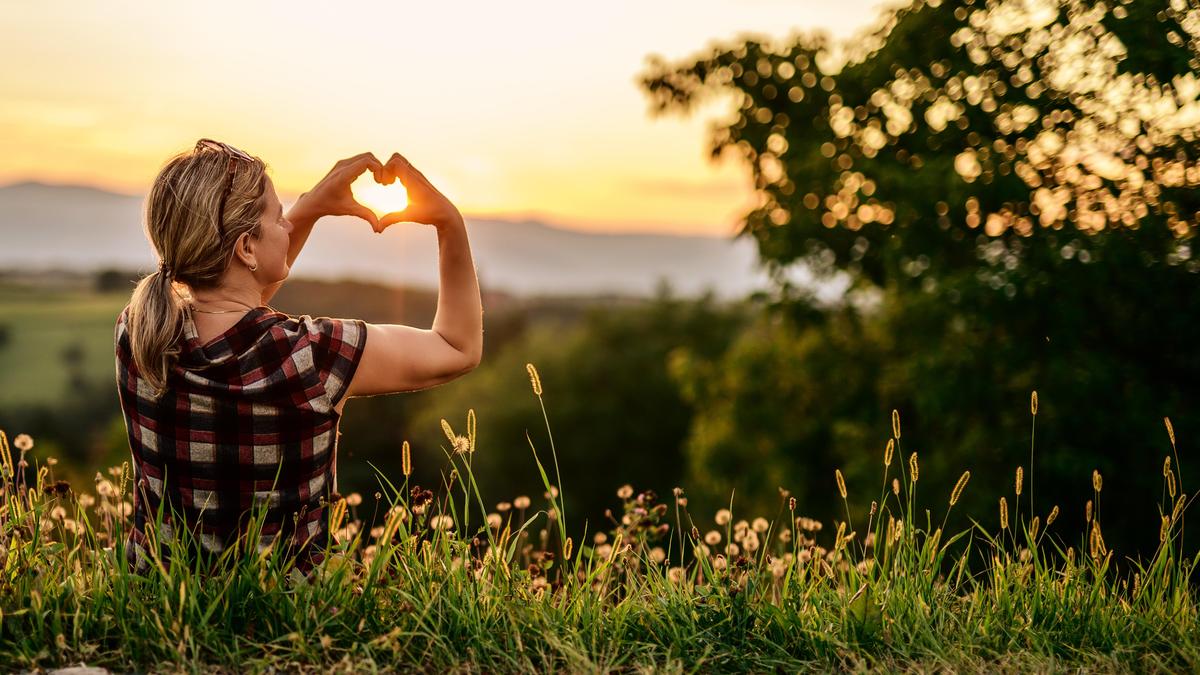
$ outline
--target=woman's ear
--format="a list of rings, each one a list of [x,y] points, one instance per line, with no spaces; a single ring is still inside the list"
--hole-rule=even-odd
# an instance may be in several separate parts
[[[255,239],[247,232],[240,235],[235,244],[235,254],[245,266],[250,267],[256,266],[256,261],[254,249]]]

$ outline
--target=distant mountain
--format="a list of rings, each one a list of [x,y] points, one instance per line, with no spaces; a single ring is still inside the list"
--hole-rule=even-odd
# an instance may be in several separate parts
[[[521,294],[561,295],[610,292],[650,296],[663,278],[670,283],[674,295],[695,296],[711,288],[719,298],[734,299],[766,286],[766,274],[756,270],[757,256],[753,241],[712,237],[647,234],[596,234],[565,229],[534,221],[515,222],[467,217],[467,227],[481,287]],[[90,187],[50,185],[28,182],[0,187],[0,268],[93,270],[110,266],[151,270],[157,262],[143,229],[143,197],[117,194]],[[436,231],[429,226],[401,222],[377,236],[365,222],[354,218],[340,217],[320,220],[291,273],[303,277],[362,280],[435,287],[438,283],[438,253]],[[803,284],[807,278],[801,269],[795,281]]]

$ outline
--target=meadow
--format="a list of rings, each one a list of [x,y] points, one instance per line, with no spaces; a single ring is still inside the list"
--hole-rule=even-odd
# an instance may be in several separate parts
[[[480,671],[669,671],[883,670],[1194,671],[1200,666],[1200,637],[1193,574],[1196,561],[1181,554],[1188,497],[1176,476],[1179,459],[1170,420],[1164,420],[1172,451],[1150,470],[1161,473],[1159,539],[1154,555],[1130,560],[1105,545],[1102,525],[1103,475],[1092,474],[1093,498],[1084,505],[1052,505],[1053,491],[1039,485],[1038,502],[1022,466],[1009,476],[963,474],[949,495],[921,493],[921,458],[904,447],[900,416],[892,413],[890,441],[879,451],[880,492],[865,497],[848,493],[840,469],[831,476],[848,518],[825,524],[805,516],[805,506],[780,487],[776,513],[741,513],[736,496],[717,513],[692,513],[684,488],[663,496],[627,485],[616,488],[609,522],[591,525],[578,542],[569,536],[562,495],[585,476],[561,476],[538,370],[530,363],[526,370],[546,426],[548,448],[528,440],[531,462],[544,489],[541,495],[483,496],[474,477],[473,461],[489,448],[476,446],[475,411],[468,410],[465,424],[440,423],[446,439],[440,486],[412,484],[413,457],[406,442],[399,475],[378,474],[378,493],[335,495],[326,514],[335,537],[325,562],[306,581],[276,547],[232,546],[217,557],[187,560],[188,534],[167,540],[146,577],[126,571],[122,544],[132,510],[129,464],[96,473],[94,489],[84,492],[54,477],[55,459],[39,456],[35,438],[0,436],[3,505],[0,509],[0,668],[44,668],[82,663],[118,670],[210,672],[431,670]],[[1001,527],[945,532],[941,526],[966,491],[995,493]],[[1086,532],[1059,532],[1056,523],[1061,508],[1086,508]],[[1036,451],[1037,393],[1030,400],[1030,455]],[[250,534],[263,522],[257,513]]]

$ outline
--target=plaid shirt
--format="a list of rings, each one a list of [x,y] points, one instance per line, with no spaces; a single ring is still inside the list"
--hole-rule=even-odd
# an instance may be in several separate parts
[[[134,525],[126,538],[126,560],[131,569],[142,574],[152,565],[146,533],[165,496],[168,508],[163,509],[163,526],[159,529],[160,555],[166,561],[166,540],[175,537],[172,509],[185,518],[185,525],[206,552],[219,553],[245,535],[251,508],[266,506],[267,517],[255,548],[261,552],[278,536],[288,555],[296,555],[296,569],[306,576],[325,558],[321,550],[328,544],[326,506],[336,491],[336,448],[340,415],[333,408],[342,399],[363,353],[367,334],[364,321],[288,315],[263,306],[252,310],[222,334],[202,344],[190,313],[186,311],[179,359],[168,376],[167,391],[156,401],[133,361],[127,329],[128,305],[121,313],[115,326],[116,382],[133,458],[134,478]]]

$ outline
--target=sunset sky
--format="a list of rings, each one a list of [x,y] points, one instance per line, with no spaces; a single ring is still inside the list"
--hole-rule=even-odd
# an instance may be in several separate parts
[[[26,180],[90,185],[142,195],[165,159],[205,136],[227,141],[267,160],[284,201],[310,187],[340,158],[371,150],[384,161],[393,150],[403,153],[468,215],[540,219],[578,229],[727,235],[750,203],[749,175],[731,157],[716,165],[707,160],[707,126],[730,112],[728,100],[714,101],[693,118],[650,118],[649,101],[635,83],[649,53],[680,60],[747,31],[774,38],[821,28],[840,38],[874,22],[881,0],[762,0],[458,3],[364,3],[204,2],[200,3],[50,2],[4,4],[0,9],[0,92],[0,184]]]

